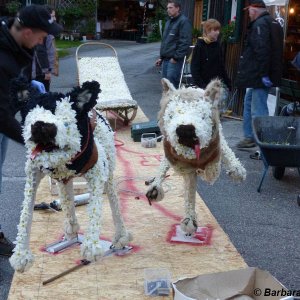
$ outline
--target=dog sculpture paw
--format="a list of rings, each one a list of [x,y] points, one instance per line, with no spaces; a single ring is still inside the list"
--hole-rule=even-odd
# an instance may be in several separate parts
[[[94,242],[96,243],[90,242],[88,242],[84,241],[81,246],[81,255],[86,259],[93,262],[97,261],[104,253],[104,251],[100,243],[100,241]]]
[[[121,249],[128,245],[131,240],[132,242],[133,238],[133,237],[131,233],[127,231],[125,231],[120,235],[116,235],[112,243],[112,247],[116,249]]]
[[[196,231],[198,226],[197,223],[196,219],[190,216],[189,216],[185,218],[181,221],[181,228],[186,234],[187,235],[193,235]]]
[[[244,181],[246,178],[246,172],[245,168],[241,165],[238,166],[227,171],[227,174],[234,180],[240,182]]]
[[[161,201],[164,197],[164,192],[162,187],[155,184],[150,186],[146,194],[147,199],[151,202],[151,201],[155,201],[156,202]]]
[[[29,250],[19,249],[21,250],[15,250],[14,254],[11,256],[10,261],[11,266],[15,269],[14,270],[19,272],[22,273],[27,270],[32,266],[34,261],[34,257],[31,251]]]
[[[72,224],[70,224],[68,220],[65,220],[64,227],[65,238],[68,240],[72,240],[72,239],[77,237],[78,235],[79,228],[80,228],[78,223],[76,222]]]

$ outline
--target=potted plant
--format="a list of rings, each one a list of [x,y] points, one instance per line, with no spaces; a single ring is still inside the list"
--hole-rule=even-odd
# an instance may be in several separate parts
[[[235,19],[233,20],[229,20],[228,24],[222,27],[221,30],[221,38],[222,42],[227,43],[233,38],[235,29]]]
[[[5,6],[8,11],[9,14],[13,16],[15,16],[17,12],[18,12],[21,7],[21,5],[20,1],[16,0],[12,0],[14,1],[9,1]]]

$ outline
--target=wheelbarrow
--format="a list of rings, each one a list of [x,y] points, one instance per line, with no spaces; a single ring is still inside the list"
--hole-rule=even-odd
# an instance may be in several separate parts
[[[297,168],[300,176],[300,117],[286,116],[260,116],[253,119],[254,138],[261,151],[261,156],[264,166],[264,170],[257,191],[260,192],[263,181],[267,173],[269,166],[273,166],[273,175],[276,179],[280,179],[283,177],[285,168],[288,167]],[[298,203],[300,206],[300,201],[298,198]]]

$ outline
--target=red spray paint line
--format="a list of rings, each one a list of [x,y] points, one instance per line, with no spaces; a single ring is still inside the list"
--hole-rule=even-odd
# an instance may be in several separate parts
[[[123,168],[126,172],[126,176],[130,177],[134,177],[135,175],[131,165],[131,162],[127,160],[123,153],[128,153],[138,155],[144,155],[143,153],[132,151],[123,146],[121,147],[117,147],[117,157],[123,166]],[[153,207],[154,207],[167,217],[172,219],[175,221],[180,221],[181,217],[169,211],[161,205],[157,203],[153,202],[152,201]],[[133,181],[127,181],[125,182],[126,186],[126,189],[130,190],[134,192],[139,193],[140,192],[138,188],[136,186]],[[125,207],[122,202],[125,202],[121,200],[121,207],[122,213],[125,213],[125,209],[126,207],[127,209],[128,205],[127,203]],[[148,199],[144,196],[139,196],[139,198],[143,200],[147,203],[148,203]],[[123,198],[124,195],[120,197],[121,199],[122,200],[126,199],[127,200],[132,197],[127,196]]]

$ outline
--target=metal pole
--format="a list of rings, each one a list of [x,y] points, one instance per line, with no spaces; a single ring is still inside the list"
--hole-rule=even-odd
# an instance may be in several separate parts
[[[98,23],[97,16],[97,0],[95,0],[95,10],[96,8],[95,15],[95,38],[97,35],[97,21]]]

